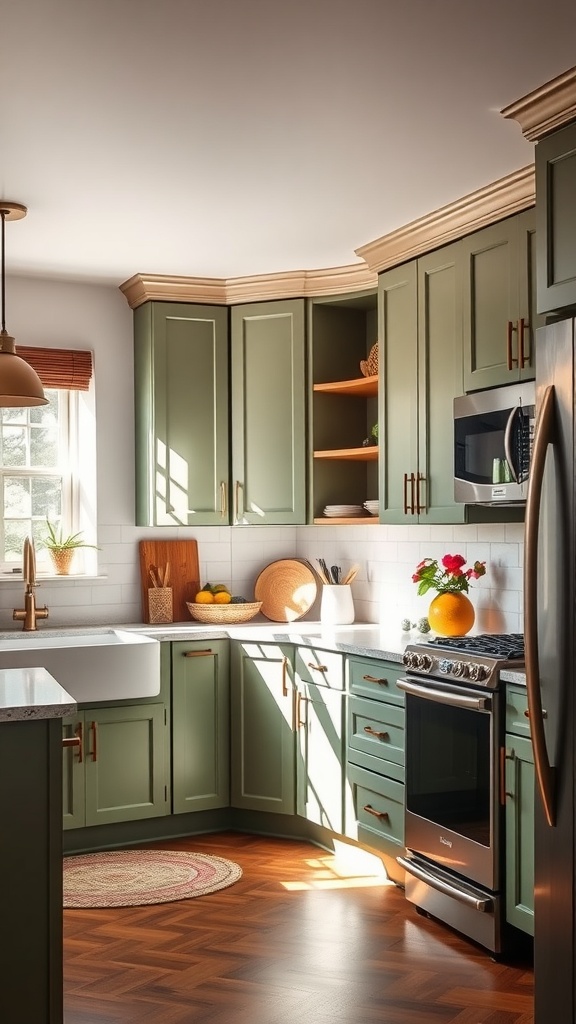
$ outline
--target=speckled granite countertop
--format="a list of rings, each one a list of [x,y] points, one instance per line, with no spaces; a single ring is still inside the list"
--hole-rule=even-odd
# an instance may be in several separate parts
[[[75,713],[77,709],[77,703],[43,667],[17,668],[0,670],[0,722],[47,719],[63,717]]]

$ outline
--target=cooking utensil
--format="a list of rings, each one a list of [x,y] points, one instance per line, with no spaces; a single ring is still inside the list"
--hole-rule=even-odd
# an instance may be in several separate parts
[[[351,568],[347,573],[342,581],[344,585],[350,584],[357,575],[360,568],[360,564],[354,564]]]
[[[157,588],[158,584],[158,582],[152,566],[149,570],[149,576],[153,586],[153,588]]]
[[[319,566],[319,570],[318,573],[321,579],[324,584],[329,585],[330,580],[325,570],[325,566],[326,564],[323,559],[316,559]]]
[[[339,585],[340,579],[341,570],[339,566],[333,565],[331,568],[331,576],[332,580],[335,585]]]

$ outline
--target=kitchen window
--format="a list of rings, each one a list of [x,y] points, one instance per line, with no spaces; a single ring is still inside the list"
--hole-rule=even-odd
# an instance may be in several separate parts
[[[48,519],[67,534],[81,531],[88,542],[95,543],[95,496],[94,402],[90,387],[92,372],[91,354],[58,350],[21,348],[18,353],[26,358],[40,375],[49,405],[29,408],[0,408],[0,567],[5,573],[21,566],[24,538],[30,534],[35,541],[38,571],[53,572],[48,554],[42,545]],[[88,554],[83,570],[95,569]]]

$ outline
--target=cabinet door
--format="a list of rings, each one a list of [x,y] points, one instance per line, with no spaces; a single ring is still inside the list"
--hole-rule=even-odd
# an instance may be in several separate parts
[[[307,819],[323,826],[339,834],[343,834],[343,812],[345,781],[345,698],[344,694],[319,685],[298,683],[296,720],[298,742],[297,759],[297,813]]]
[[[416,491],[418,521],[428,523],[448,523],[463,522],[466,514],[465,506],[454,501],[453,399],[463,392],[461,251],[459,243],[454,243],[418,260],[418,457]]]
[[[74,740],[78,745],[63,747],[63,770],[62,774],[63,788],[63,829],[83,827],[85,823],[85,783],[84,760],[85,755],[84,742],[84,714],[81,714],[63,719],[63,739]]]
[[[228,523],[228,312],[226,308],[170,303],[148,302],[137,308],[134,314],[135,344],[136,526],[182,525],[192,526]]]
[[[534,765],[531,740],[506,733],[506,809],[505,814],[506,836],[506,919],[512,924],[533,936],[534,930]]]
[[[537,221],[538,241],[537,266],[537,308],[540,313],[557,312],[576,307],[576,205],[573,200],[576,193],[576,124],[572,124],[552,134],[538,142],[535,152]]]
[[[178,813],[229,806],[229,640],[216,640],[208,642],[176,642],[172,644],[172,776],[173,812]]]
[[[232,514],[234,523],[271,524],[304,524],[306,520],[305,383],[305,332],[304,299],[233,306],[231,317],[232,421]]]
[[[464,382],[466,392],[511,383],[534,376],[532,333],[541,324],[537,321],[533,295],[535,284],[534,256],[535,252],[534,213],[531,209],[524,214],[513,216],[464,238],[460,243],[463,261],[464,340],[465,368]]]
[[[410,475],[417,472],[418,453],[417,358],[417,274],[416,261],[379,275],[378,296],[379,330],[379,432],[380,448],[379,471],[379,522],[394,523],[414,521],[410,508]]]
[[[112,708],[102,708],[85,712],[86,825],[91,825],[161,816],[168,813],[164,750],[166,726],[166,714],[164,705],[159,703]]]
[[[232,643],[231,660],[231,803],[234,807],[288,814],[295,814],[295,739],[293,723],[294,709],[293,652],[292,646],[236,641]]]

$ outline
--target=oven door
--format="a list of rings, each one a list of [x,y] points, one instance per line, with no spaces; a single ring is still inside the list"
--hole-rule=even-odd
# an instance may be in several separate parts
[[[498,694],[447,684],[435,684],[409,677],[397,683],[405,692],[406,785],[405,844],[408,849],[434,863],[445,871],[451,871],[492,891],[499,890],[498,823]]]

